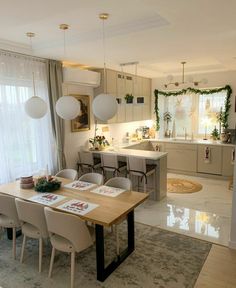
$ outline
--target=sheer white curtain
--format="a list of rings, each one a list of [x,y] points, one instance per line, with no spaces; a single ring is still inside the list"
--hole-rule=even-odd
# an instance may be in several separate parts
[[[48,111],[46,116],[41,119],[31,119],[24,111],[24,102],[33,95],[32,80],[32,73],[34,70],[35,76],[36,90],[36,94],[44,99],[48,104],[48,95],[46,71],[46,66],[45,61],[22,55],[0,51],[0,183],[4,183],[12,181],[21,176],[35,174],[44,169],[48,166],[50,171],[53,171],[55,160],[55,146],[52,134],[50,115]]]

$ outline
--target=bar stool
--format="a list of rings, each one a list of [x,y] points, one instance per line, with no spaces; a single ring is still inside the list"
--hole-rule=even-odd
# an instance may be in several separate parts
[[[86,168],[90,170],[88,171],[94,172],[94,170],[98,169],[101,165],[101,159],[97,157],[94,157],[93,153],[86,151],[80,151],[79,153],[78,151],[79,159],[79,160],[77,164],[78,166],[78,172],[83,172],[83,168]]]
[[[136,176],[141,177],[141,181],[144,180],[143,183],[143,189],[146,194],[147,191],[147,180],[149,176],[154,175],[154,189],[156,185],[156,165],[154,164],[147,164],[145,159],[140,158],[136,157],[129,156],[128,159],[128,168],[129,178],[133,177],[131,176]],[[138,179],[138,192],[139,190],[139,177]]]
[[[118,156],[113,154],[103,154],[102,152],[101,157],[101,166],[103,173],[103,174],[106,179],[105,174],[108,170],[109,171],[113,173],[113,177],[118,176],[118,173],[120,173],[125,170],[127,171],[127,163],[123,161],[119,161],[118,158]]]

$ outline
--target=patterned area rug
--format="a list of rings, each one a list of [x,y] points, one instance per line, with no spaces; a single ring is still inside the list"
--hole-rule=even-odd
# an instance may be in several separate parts
[[[199,183],[184,179],[172,178],[168,178],[167,181],[167,192],[170,193],[192,193],[199,192],[201,189],[202,191],[202,185]]]
[[[76,264],[76,272],[75,287],[89,288],[93,287],[114,288],[127,287],[131,288],[135,287],[162,288],[192,288],[198,276],[211,247],[210,243],[195,239],[189,237],[142,224],[136,223],[136,249],[103,284],[96,280],[95,251],[94,246],[77,255]],[[7,240],[5,235],[0,241],[0,287],[5,288],[21,287],[28,288],[61,288],[70,287],[70,259],[69,255],[59,252],[56,254],[52,279],[47,278],[51,250],[50,245],[45,245],[42,272],[40,275],[38,272],[38,242],[30,239],[27,243],[24,263],[20,265],[19,258],[22,237],[17,238],[17,251],[18,255],[17,260],[12,260],[11,241]],[[106,239],[106,243],[109,253],[106,257],[110,258],[115,251],[115,242],[112,234],[107,232]],[[120,227],[120,235],[126,235],[122,232],[126,225]],[[122,246],[128,240],[122,238]]]

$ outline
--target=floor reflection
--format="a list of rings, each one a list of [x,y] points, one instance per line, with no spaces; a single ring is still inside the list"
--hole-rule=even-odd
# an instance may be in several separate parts
[[[167,205],[169,212],[167,216],[167,227],[175,228],[187,231],[194,231],[195,233],[211,237],[218,239],[220,236],[220,220],[218,215],[209,213],[177,206],[168,204]]]

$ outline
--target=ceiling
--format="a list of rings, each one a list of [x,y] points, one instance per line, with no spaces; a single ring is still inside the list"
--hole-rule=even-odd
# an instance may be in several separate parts
[[[25,32],[35,32],[36,36],[33,41],[34,55],[50,58],[70,61],[96,67],[103,67],[102,22],[98,17],[98,13],[105,12],[110,14],[109,20],[105,22],[106,46],[106,60],[108,68],[120,69],[120,63],[139,61],[138,74],[150,77],[166,76],[170,74],[177,75],[182,71],[181,61],[187,61],[185,68],[186,74],[236,70],[236,23],[235,18],[236,0],[124,0],[41,0],[2,1],[0,12],[0,48],[13,50],[26,53],[30,53],[29,39],[25,36]],[[66,55],[63,46],[63,32],[57,27],[62,23],[70,24],[70,28],[66,33]],[[124,70],[131,73],[135,71],[134,66],[126,66]]]

